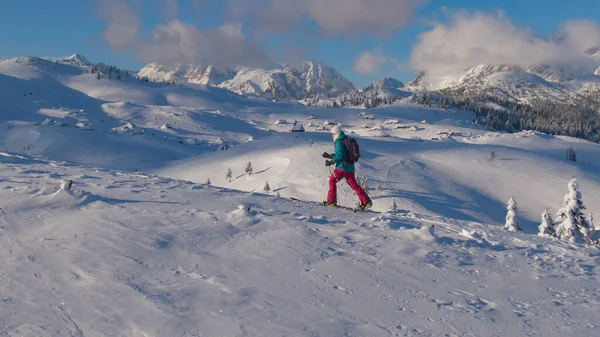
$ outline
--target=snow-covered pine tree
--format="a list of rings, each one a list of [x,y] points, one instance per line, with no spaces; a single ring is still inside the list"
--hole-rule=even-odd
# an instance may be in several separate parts
[[[583,211],[585,208],[582,201],[582,197],[579,191],[579,185],[576,178],[572,178],[568,184],[569,191],[564,198],[564,205],[557,213],[557,218],[555,222],[559,223],[556,229],[556,235],[561,239],[569,241],[573,243],[582,243],[591,244],[591,227],[588,220],[584,215]]]
[[[232,170],[229,168],[228,168],[226,176],[226,179],[230,180],[228,181],[231,182],[232,180]]]
[[[551,215],[548,211],[548,209],[544,209],[546,210],[542,213],[542,219],[541,223],[538,228],[539,228],[539,231],[538,236],[547,237],[552,237],[556,236],[555,228],[553,220]]]
[[[271,189],[269,185],[268,181],[267,181],[263,189],[267,194],[268,194]]]
[[[247,164],[245,171],[248,175],[251,175],[253,171],[253,170],[250,160]]]
[[[517,205],[516,201],[513,196],[508,202],[507,207],[507,212],[508,210],[506,217],[505,229],[513,232],[520,231],[522,230],[521,226],[517,218],[516,211],[517,213]]]
[[[395,198],[393,198],[390,205],[390,211],[395,212],[397,211],[397,206]]]

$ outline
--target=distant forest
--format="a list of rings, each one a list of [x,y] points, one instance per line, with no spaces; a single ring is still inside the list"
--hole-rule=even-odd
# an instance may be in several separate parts
[[[595,142],[600,142],[600,98],[592,95],[573,97],[569,103],[559,103],[546,99],[534,99],[527,103],[519,103],[493,95],[481,94],[466,96],[462,93],[447,89],[433,92],[416,93],[410,98],[412,102],[428,106],[466,110],[474,112],[473,123],[481,125],[490,130],[499,131],[516,132],[524,130],[533,130],[554,135],[565,135],[584,139]]]

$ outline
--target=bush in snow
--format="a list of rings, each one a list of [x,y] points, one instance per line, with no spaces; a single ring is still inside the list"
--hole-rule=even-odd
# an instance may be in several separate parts
[[[539,231],[538,236],[547,237],[552,237],[556,236],[555,228],[553,220],[550,213],[549,213],[547,209],[545,209],[545,210],[542,214],[542,221],[538,228],[539,228]]]
[[[271,189],[269,184],[268,181],[267,181],[263,189],[267,194],[269,193]]]
[[[395,198],[393,198],[390,205],[390,211],[395,212],[397,211],[397,206]]]
[[[230,180],[228,181],[231,182],[232,180],[232,170],[229,168],[228,168],[226,176],[226,179]]]
[[[567,240],[573,243],[582,243],[591,244],[591,226],[588,220],[584,215],[583,211],[585,208],[582,201],[582,197],[579,191],[579,185],[576,178],[572,178],[568,185],[569,192],[564,196],[564,205],[557,213],[557,217],[556,222],[559,223],[556,229],[556,234],[560,239]]]
[[[211,182],[209,178],[208,178],[205,184],[207,185],[211,185]]]
[[[251,163],[252,162],[248,162],[246,168],[245,167],[245,172],[249,175],[251,175],[253,171],[253,169]]]
[[[569,147],[566,151],[566,159],[569,161],[576,162],[576,155],[575,150],[571,147]]]
[[[508,210],[506,217],[505,229],[514,232],[522,230],[522,228],[518,220],[516,215],[517,209],[517,205],[516,201],[513,196],[508,202],[507,207],[507,212]]]

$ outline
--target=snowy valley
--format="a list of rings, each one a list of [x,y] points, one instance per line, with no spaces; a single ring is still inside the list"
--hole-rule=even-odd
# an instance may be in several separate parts
[[[209,69],[198,70],[195,78],[187,68],[157,71],[165,83],[139,80],[129,73],[102,66],[96,68],[80,56],[59,60],[28,57],[0,60],[0,255],[0,336],[565,336],[598,335],[600,298],[598,287],[600,252],[596,245],[537,235],[545,209],[545,220],[570,220],[557,215],[563,207],[587,206],[576,219],[590,219],[589,234],[594,237],[592,212],[600,215],[600,145],[585,140],[530,131],[512,133],[491,132],[473,123],[473,112],[411,104],[409,96],[372,109],[308,107],[296,101],[276,102],[227,90],[239,85],[255,86],[251,70],[216,74]],[[357,175],[364,177],[374,202],[373,213],[321,207],[330,173],[320,154],[334,150],[329,129],[338,123],[361,144]],[[276,68],[264,83],[297,83],[289,95],[295,100],[304,98],[291,93],[312,91],[314,69],[292,75]],[[352,207],[356,201],[348,186],[340,182],[340,203]],[[390,79],[372,87],[400,90],[402,85]],[[354,88],[339,78],[341,93]],[[523,230],[509,231],[504,228],[507,221]],[[289,132],[301,123],[306,132]],[[507,217],[507,201],[516,200]],[[576,176],[580,195],[570,180]]]

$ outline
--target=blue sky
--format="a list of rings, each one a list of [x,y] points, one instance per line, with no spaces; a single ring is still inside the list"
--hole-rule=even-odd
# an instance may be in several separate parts
[[[306,22],[286,33],[257,36],[252,29],[252,21],[244,22],[244,36],[262,47],[264,51],[276,61],[283,62],[285,51],[290,49],[299,50],[308,58],[320,60],[334,67],[358,86],[363,86],[383,76],[392,76],[407,82],[417,73],[406,64],[410,59],[419,34],[430,30],[432,21],[447,22],[449,13],[465,10],[469,13],[480,12],[493,14],[502,11],[515,26],[528,27],[538,36],[547,36],[554,33],[559,26],[569,20],[589,20],[600,22],[600,0],[574,0],[570,1],[556,0],[420,0],[426,2],[410,15],[410,23],[393,30],[391,34],[371,33],[324,37],[320,35],[317,25],[313,22]],[[96,0],[62,0],[58,1],[32,0],[15,1],[0,1],[0,56],[10,57],[27,55],[48,56],[64,56],[79,52],[94,62],[102,62],[129,69],[137,69],[147,62],[129,50],[118,51],[111,49],[102,35],[107,23],[98,13]],[[181,21],[196,26],[198,30],[213,29],[225,23],[227,1],[208,1],[200,7],[192,2],[200,0],[180,0],[176,18]],[[135,13],[141,21],[141,38],[148,38],[153,28],[159,24],[165,24],[176,17],[168,17],[158,4],[159,0],[136,0]],[[365,75],[355,71],[355,61],[366,50],[396,62],[387,62]]]

